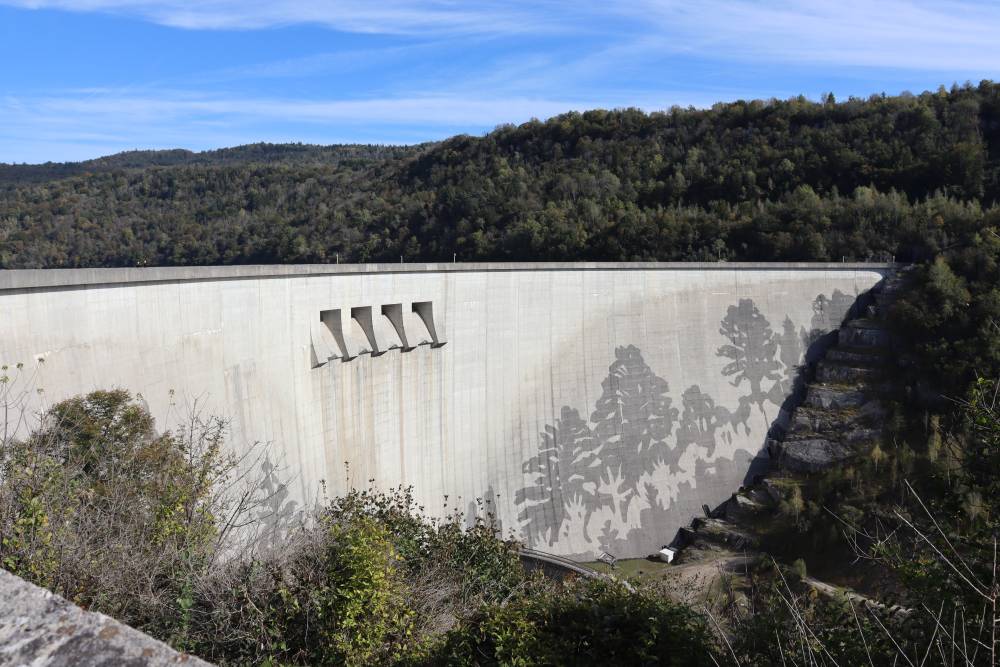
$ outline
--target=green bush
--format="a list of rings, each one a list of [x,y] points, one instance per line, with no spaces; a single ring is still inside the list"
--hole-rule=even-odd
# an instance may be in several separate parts
[[[38,427],[27,438],[7,438],[0,445],[0,563],[10,571],[58,593],[86,607],[93,607],[131,624],[161,630],[171,625],[170,617],[180,612],[176,601],[192,576],[212,559],[220,533],[215,514],[220,508],[214,493],[227,478],[232,466],[220,453],[222,426],[216,419],[196,425],[190,432],[157,434],[147,411],[123,390],[95,392],[58,403],[45,414]]]
[[[150,414],[124,390],[96,392],[56,404],[28,437],[4,440],[0,455],[0,557],[3,567],[94,610],[103,612],[217,664],[323,665],[422,664],[708,664],[712,642],[703,620],[689,609],[650,592],[632,593],[622,585],[601,581],[560,586],[523,570],[515,542],[500,539],[487,501],[470,524],[458,514],[433,520],[415,503],[410,489],[352,491],[335,499],[274,543],[249,545],[230,539],[233,527],[255,516],[254,502],[234,505],[222,493],[238,463],[220,454],[225,425],[215,419],[172,433],[157,434]]]
[[[319,522],[317,526],[294,537],[281,552],[238,560],[210,574],[194,592],[189,623],[183,644],[186,649],[221,664],[364,665],[397,660],[412,641],[413,613],[406,600],[407,588],[386,528],[372,519],[362,518],[350,523]]]
[[[448,633],[439,644],[430,648],[419,660],[420,664],[479,665],[676,665],[693,666],[714,664],[711,652],[713,643],[704,619],[686,607],[672,602],[658,593],[628,590],[623,584],[602,580],[588,580],[562,590],[511,600],[508,604],[488,606]]]

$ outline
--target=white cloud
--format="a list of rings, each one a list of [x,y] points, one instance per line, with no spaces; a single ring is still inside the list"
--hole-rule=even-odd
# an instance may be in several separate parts
[[[426,36],[477,34],[500,36],[530,33],[578,33],[608,46],[636,43],[644,45],[639,58],[680,52],[721,59],[753,59],[788,64],[819,63],[888,68],[973,71],[1000,67],[1000,4],[983,0],[842,0],[834,3],[827,0],[629,0],[623,3],[600,0],[339,0],[0,0],[0,4],[24,8],[123,14],[183,29],[257,29],[298,24],[318,24],[341,31]]]
[[[120,95],[112,91],[87,91],[88,94],[72,97],[55,97],[9,100],[6,105],[0,105],[0,114],[14,110],[48,122],[59,123],[76,118],[121,116],[136,122],[160,122],[170,120],[246,119],[314,123],[399,123],[447,126],[489,126],[513,120],[525,120],[533,116],[546,117],[569,110],[600,106],[600,102],[520,98],[476,99],[448,96],[407,97],[343,100],[304,100],[261,98],[217,98],[181,93],[161,97]]]
[[[90,89],[53,97],[0,97],[0,162],[13,162],[78,159],[134,148],[184,147],[197,150],[258,141],[300,141],[320,143],[414,143],[445,138],[458,131],[481,132],[506,122],[522,122],[534,117],[545,118],[571,110],[615,106],[615,100],[586,100],[510,97],[433,96],[343,100],[307,100],[249,97],[212,97],[180,91],[134,95],[126,91]]]
[[[551,28],[560,24],[533,5],[489,0],[465,2],[453,0],[0,0],[0,4],[31,9],[52,9],[79,12],[101,12],[136,16],[166,26],[189,29],[256,29],[297,24],[317,24],[348,32],[398,34],[483,33],[511,33],[535,30],[547,23]]]
[[[759,60],[792,65],[817,64],[961,72],[994,71],[1000,66],[1000,5],[989,2],[905,0],[841,0],[835,3],[824,0],[774,0],[766,3],[753,0],[704,0],[695,5],[667,0],[639,0],[626,11],[636,18],[644,17],[656,26],[649,34],[657,34],[661,50],[740,60]]]
[[[273,61],[178,73],[127,89],[102,89],[0,98],[0,161],[67,158],[58,146],[73,146],[73,159],[86,147],[210,147],[261,140],[418,142],[576,109],[623,106],[662,108],[673,104],[707,106],[717,100],[792,95],[788,82],[831,80],[884,81],[941,81],[992,76],[1000,65],[1000,4],[962,0],[842,0],[837,3],[818,0],[630,0],[626,2],[551,0],[167,0],[0,0],[2,6],[120,14],[184,29],[254,29],[308,23],[345,31],[407,35],[407,39],[358,41],[354,49],[300,55]],[[324,86],[294,84],[283,98],[274,78],[313,78]],[[316,90],[336,90],[338,99],[316,99]],[[683,70],[691,63],[701,67],[697,76]]]

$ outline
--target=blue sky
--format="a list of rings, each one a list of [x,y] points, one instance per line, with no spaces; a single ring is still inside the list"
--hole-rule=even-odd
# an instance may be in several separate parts
[[[834,93],[839,97],[936,89],[938,85],[1000,77],[1000,2],[881,0],[872,1],[632,0],[532,0],[0,0],[0,163],[80,160],[129,149],[182,147],[197,150],[262,141],[324,143],[411,143],[439,139],[461,132],[481,134],[501,123],[548,117],[567,110],[632,106],[652,110],[741,99]]]

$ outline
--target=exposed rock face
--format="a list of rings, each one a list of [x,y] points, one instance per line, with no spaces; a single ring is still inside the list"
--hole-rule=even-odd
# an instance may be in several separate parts
[[[821,438],[790,441],[782,444],[779,457],[779,465],[793,472],[817,472],[837,464],[854,456],[853,450],[848,446]]]
[[[826,360],[818,366],[817,378],[820,382],[850,384],[869,381],[878,376],[878,369],[860,365],[865,362],[856,361],[851,365],[836,363]]]
[[[99,613],[87,612],[64,599],[0,569],[0,666],[38,666],[67,667],[82,665],[127,667],[181,665],[192,667],[209,666],[206,662],[189,655],[178,653],[165,644]]]
[[[819,385],[809,386],[805,402],[807,406],[829,410],[859,407],[865,404],[869,399],[865,393],[859,390],[841,386]]]
[[[832,362],[836,362],[858,366],[869,366],[880,363],[881,359],[881,350],[867,350],[862,348],[834,347],[826,351],[825,357],[825,361]]]
[[[755,548],[757,544],[757,539],[752,533],[742,530],[732,523],[718,518],[695,519],[694,525],[698,540],[712,542],[720,546],[739,551]]]
[[[735,494],[731,500],[725,504],[724,514],[726,519],[735,523],[750,520],[758,516],[766,514],[770,508],[771,498],[765,495],[751,493],[747,495],[739,494]]]
[[[874,319],[847,321],[838,332],[838,345],[826,351],[825,357],[817,363],[814,382],[809,383],[804,404],[796,409],[782,442],[770,442],[771,451],[776,453],[778,466],[793,473],[814,473],[842,463],[863,452],[880,437],[884,410],[877,398],[878,386],[884,375],[885,355],[889,341],[888,335]]]
[[[877,347],[886,347],[889,343],[889,335],[879,323],[871,320],[856,320],[844,324],[841,328],[838,335],[838,341],[841,346]]]

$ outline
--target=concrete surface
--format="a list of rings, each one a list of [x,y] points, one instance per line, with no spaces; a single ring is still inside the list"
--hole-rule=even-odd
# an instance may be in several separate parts
[[[0,362],[23,365],[8,390],[7,399],[34,413],[63,398],[97,388],[121,386],[141,395],[164,430],[181,423],[192,406],[231,419],[231,444],[238,450],[258,440],[268,444],[267,470],[276,465],[293,478],[274,515],[285,521],[320,497],[321,481],[331,495],[351,486],[412,484],[418,500],[435,514],[482,512],[474,498],[487,497],[505,529],[543,551],[589,560],[604,550],[620,557],[643,556],[669,542],[677,528],[729,496],[745,477],[791,389],[793,379],[807,349],[837,327],[856,298],[892,271],[888,265],[824,264],[632,264],[478,264],[203,267],[0,272]]]
[[[206,667],[210,664],[189,655],[178,653],[165,644],[101,614],[84,611],[66,600],[0,569],[0,666],[21,667],[74,667],[82,665],[115,667],[166,666]]]

